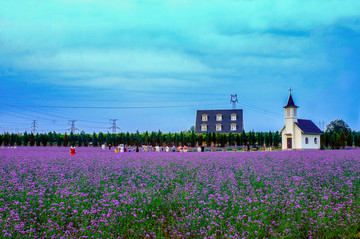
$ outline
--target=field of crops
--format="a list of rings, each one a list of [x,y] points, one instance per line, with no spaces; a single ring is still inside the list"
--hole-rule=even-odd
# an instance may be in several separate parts
[[[77,148],[77,153],[70,157],[69,148],[61,147],[22,147],[14,149],[8,148],[0,148],[0,238],[27,238],[220,238],[356,238],[360,233],[360,150],[271,152],[235,152],[175,153],[156,152],[115,154],[112,150],[102,150],[98,148]]]

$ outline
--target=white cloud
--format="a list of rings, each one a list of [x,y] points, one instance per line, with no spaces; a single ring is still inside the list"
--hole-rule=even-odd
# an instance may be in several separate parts
[[[192,73],[207,72],[210,70],[198,60],[180,53],[165,51],[145,51],[134,49],[128,49],[130,50],[98,51],[89,50],[75,51],[63,51],[53,55],[35,54],[30,55],[15,59],[14,64],[17,68],[36,71],[72,71],[89,72],[112,73],[124,73],[128,72],[149,73]]]

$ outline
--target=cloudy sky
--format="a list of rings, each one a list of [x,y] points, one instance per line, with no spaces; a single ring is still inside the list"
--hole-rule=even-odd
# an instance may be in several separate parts
[[[109,119],[118,119],[117,124],[122,131],[150,130],[177,131],[188,129],[195,124],[196,109],[230,109],[230,94],[237,93],[239,102],[237,108],[244,108],[245,130],[261,131],[280,130],[284,124],[283,107],[286,103],[291,85],[295,102],[300,107],[298,117],[327,123],[335,119],[344,119],[354,130],[360,130],[360,1],[356,0],[239,0],[159,1],[151,0],[125,1],[60,0],[36,1],[12,0],[0,2],[0,131],[31,131],[32,120],[37,120],[39,132],[52,130],[63,132],[70,127],[67,120],[77,120],[76,125],[79,130],[108,132],[110,126]]]

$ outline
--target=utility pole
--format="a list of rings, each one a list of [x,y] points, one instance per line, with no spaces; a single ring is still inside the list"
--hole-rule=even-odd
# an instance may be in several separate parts
[[[37,125],[37,121],[35,120],[33,120],[32,127],[32,131],[31,132],[35,135],[37,132],[37,127],[38,129]]]
[[[78,120],[69,120],[68,123],[71,124],[71,128],[67,129],[71,131],[71,133],[75,133],[76,130],[80,130],[77,128],[76,129],[75,122]]]
[[[237,94],[232,95],[231,93],[231,98],[230,103],[232,104],[232,108],[235,109],[236,109],[236,103],[238,103]]]
[[[112,129],[112,133],[116,133],[116,129],[120,129],[121,128],[117,127],[116,122],[118,119],[110,119],[109,122],[112,123],[112,126],[107,129]]]

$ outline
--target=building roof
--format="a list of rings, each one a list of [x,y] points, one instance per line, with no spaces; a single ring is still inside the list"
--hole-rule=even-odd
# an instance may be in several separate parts
[[[299,121],[294,123],[305,133],[314,134],[322,134],[323,132],[310,120],[302,119],[298,119],[298,120]]]
[[[290,93],[288,101],[286,106],[282,107],[285,108],[291,107],[296,108],[300,108],[294,104],[294,101],[292,97],[291,93]]]
[[[217,132],[216,129],[216,124],[221,124],[222,126],[222,130],[218,133],[241,133],[243,130],[243,110],[241,109],[218,109],[216,110],[197,110],[196,114],[195,133],[204,133],[201,129],[201,124],[206,124],[207,126],[207,132]],[[217,122],[216,117],[217,113],[222,115],[222,120]],[[204,114],[208,115],[208,120],[206,121],[202,121],[202,117],[200,117]],[[231,114],[235,114],[234,113],[237,115],[236,120],[231,120]],[[231,130],[231,124],[236,124],[237,126],[236,130]]]

